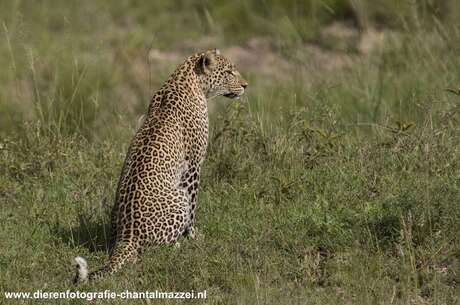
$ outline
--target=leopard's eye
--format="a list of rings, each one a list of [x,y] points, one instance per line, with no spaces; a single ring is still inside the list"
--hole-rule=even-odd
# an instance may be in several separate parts
[[[231,70],[226,70],[225,73],[234,75],[234,72]]]

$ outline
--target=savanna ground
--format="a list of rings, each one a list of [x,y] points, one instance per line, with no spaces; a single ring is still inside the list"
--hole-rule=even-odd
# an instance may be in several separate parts
[[[0,282],[0,304],[86,304],[84,300],[35,301],[5,299],[4,291],[63,291],[75,288],[70,284],[74,273],[71,261],[77,254],[87,258],[92,271],[105,262],[110,209],[126,149],[152,94],[183,59],[191,53],[215,47],[235,61],[250,83],[246,97],[235,102],[220,98],[210,102],[211,135],[198,201],[197,226],[205,237],[197,240],[183,240],[180,248],[165,247],[148,250],[140,262],[103,281],[82,285],[80,291],[146,291],[207,291],[207,304],[460,304],[460,296],[460,36],[460,5],[458,1],[365,1],[361,0],[257,1],[27,1],[0,1]],[[157,300],[97,301],[89,303],[125,304],[130,303],[156,304]],[[166,304],[187,304],[191,301],[168,300]]]

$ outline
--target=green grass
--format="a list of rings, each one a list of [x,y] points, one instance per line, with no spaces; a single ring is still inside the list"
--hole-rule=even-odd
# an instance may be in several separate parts
[[[436,6],[434,1],[421,1],[416,5],[398,1],[264,1],[262,6],[253,1],[155,1],[148,5],[140,1],[111,2],[102,0],[79,3],[12,1],[0,3],[0,258],[0,304],[37,304],[31,300],[5,300],[3,291],[61,291],[76,289],[71,283],[74,272],[71,261],[77,254],[87,258],[92,270],[105,263],[109,215],[119,174],[129,141],[152,93],[187,54],[207,46],[206,37],[223,50],[234,45],[245,47],[247,39],[270,36],[270,52],[286,61],[293,71],[279,80],[239,65],[239,70],[251,83],[246,97],[236,103],[222,98],[212,101],[210,142],[198,199],[197,226],[205,238],[181,241],[181,247],[155,247],[146,252],[141,261],[102,281],[79,286],[80,291],[192,291],[207,290],[207,304],[452,304],[460,303],[459,270],[460,246],[460,91],[460,37],[457,1],[445,1],[445,6]],[[392,33],[382,47],[366,55],[352,49],[343,54],[338,43],[325,42],[320,29],[339,19],[362,29],[380,27]],[[304,48],[313,42],[325,52],[348,56],[353,64],[331,70],[315,68],[315,58]],[[148,48],[180,53],[179,60],[148,62]],[[58,300],[55,304],[86,304],[83,300]],[[105,304],[123,304],[137,301],[96,301]],[[189,303],[169,300],[165,304]]]

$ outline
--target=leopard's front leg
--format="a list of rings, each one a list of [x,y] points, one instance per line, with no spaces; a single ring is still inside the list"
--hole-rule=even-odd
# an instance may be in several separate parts
[[[185,188],[187,192],[189,200],[189,218],[187,227],[184,233],[184,236],[187,236],[193,239],[197,238],[197,233],[194,224],[195,217],[196,199],[198,191],[200,180],[200,168],[198,164],[189,167],[187,171],[183,174],[182,179],[181,186]]]

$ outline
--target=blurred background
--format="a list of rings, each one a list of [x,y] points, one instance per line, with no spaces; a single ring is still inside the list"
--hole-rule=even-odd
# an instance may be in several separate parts
[[[306,94],[333,88],[330,94],[340,96],[341,113],[351,120],[374,122],[385,112],[401,116],[411,116],[417,113],[395,114],[394,103],[401,112],[416,94],[435,86],[448,87],[458,74],[458,69],[452,69],[453,54],[458,51],[458,26],[460,18],[460,4],[456,1],[421,0],[417,1],[316,0],[258,1],[106,1],[12,1],[0,2],[2,29],[0,49],[1,58],[0,129],[2,133],[13,131],[24,120],[42,120],[45,126],[59,120],[57,128],[70,132],[90,130],[92,134],[120,114],[131,120],[144,112],[152,94],[183,59],[192,53],[216,47],[238,64],[239,68],[251,81],[250,100],[264,99],[264,109],[274,109],[287,103],[302,104]],[[399,77],[385,72],[389,69]]]
[[[191,1],[168,0],[146,1],[126,0],[36,1],[0,0],[0,236],[0,291],[32,291],[36,289],[66,291],[74,272],[69,262],[76,254],[86,257],[94,269],[106,260],[109,215],[118,178],[128,145],[153,94],[188,55],[214,47],[237,64],[238,69],[249,82],[247,93],[239,102],[220,98],[210,101],[210,140],[198,199],[197,226],[206,238],[182,243],[180,250],[163,247],[146,252],[140,263],[93,287],[122,291],[127,290],[208,291],[208,304],[459,304],[460,196],[460,0],[275,0]],[[121,299],[110,304],[126,304]]]

